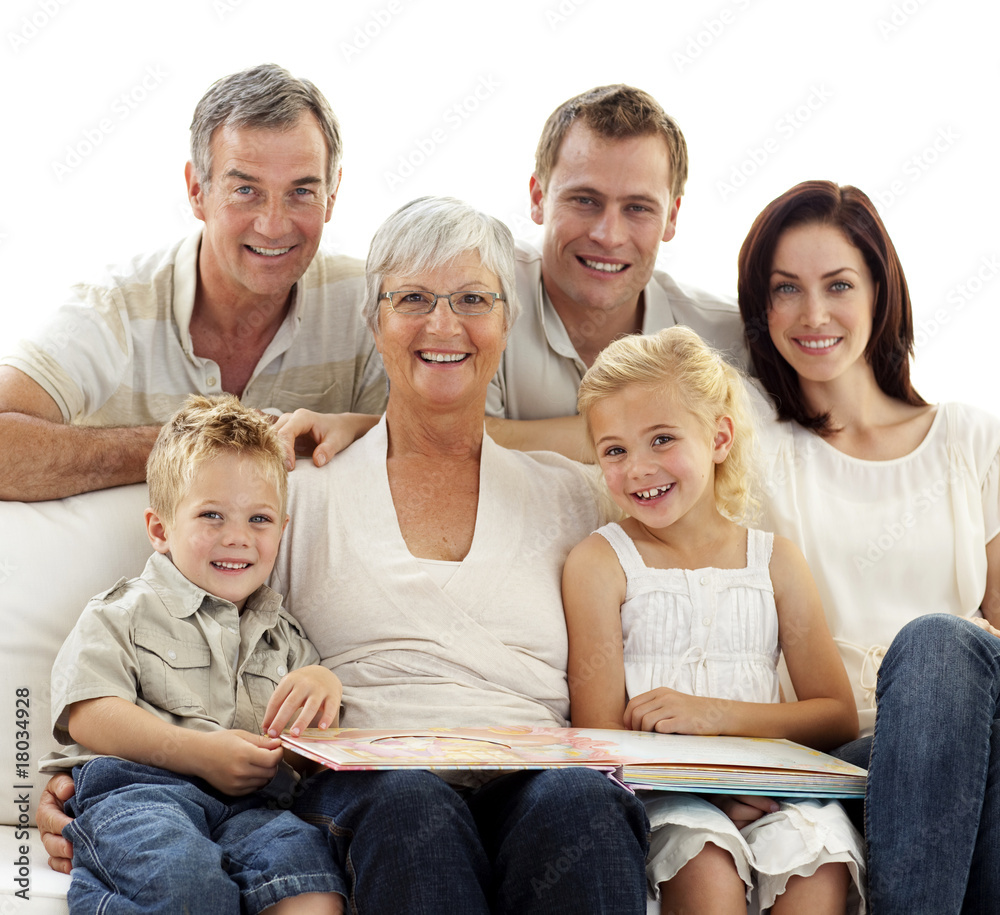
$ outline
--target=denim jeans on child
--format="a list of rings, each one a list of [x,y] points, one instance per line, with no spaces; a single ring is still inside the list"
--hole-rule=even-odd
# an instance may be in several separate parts
[[[645,865],[648,826],[642,803],[598,771],[587,769],[554,769],[502,775],[478,789],[455,789],[429,771],[323,772],[307,781],[293,808],[303,818],[327,829],[345,872],[352,878],[350,902],[361,913],[405,912],[409,915],[516,913],[522,915],[601,913],[624,915],[646,912]]]
[[[68,897],[71,913],[105,913],[109,915],[145,915],[149,913],[205,915],[244,912],[254,915],[284,898],[308,892],[345,892],[345,885],[322,833],[287,811],[267,809],[268,799],[257,793],[237,798],[222,794],[201,780],[111,757],[98,757],[73,770],[76,792],[65,808],[75,819],[63,832],[74,845],[73,878]]]
[[[1000,639],[962,618],[943,613],[918,617],[898,632],[880,668],[877,689],[877,716],[874,734],[834,751],[836,756],[869,768],[865,810],[871,915],[994,915],[1000,907]]]

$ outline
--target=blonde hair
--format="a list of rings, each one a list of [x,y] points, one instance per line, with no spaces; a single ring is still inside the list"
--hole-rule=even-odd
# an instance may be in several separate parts
[[[714,435],[718,420],[725,415],[733,421],[733,443],[724,461],[715,467],[715,499],[719,511],[730,520],[741,522],[753,516],[759,503],[756,494],[755,435],[752,411],[739,373],[687,326],[678,325],[651,335],[634,334],[618,338],[601,352],[582,380],[578,396],[578,409],[585,419],[589,440],[594,441],[589,414],[600,401],[634,385],[646,386],[656,391],[668,390],[676,393],[684,407],[698,418],[707,432]]]
[[[191,395],[162,427],[147,461],[147,473],[150,507],[164,523],[172,524],[177,506],[187,493],[198,468],[221,454],[234,454],[251,459],[264,479],[275,487],[280,499],[280,515],[284,518],[287,499],[287,474],[284,451],[267,417],[243,405],[233,394],[211,396]]]

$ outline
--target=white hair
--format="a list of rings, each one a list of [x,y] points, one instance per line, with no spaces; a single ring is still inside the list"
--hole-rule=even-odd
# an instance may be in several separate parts
[[[373,334],[379,331],[379,297],[384,277],[390,274],[418,274],[442,265],[467,252],[475,251],[485,267],[499,278],[506,332],[510,330],[520,310],[515,288],[513,235],[504,223],[454,198],[429,196],[416,199],[402,206],[385,220],[372,239],[366,265],[367,292],[362,315]]]

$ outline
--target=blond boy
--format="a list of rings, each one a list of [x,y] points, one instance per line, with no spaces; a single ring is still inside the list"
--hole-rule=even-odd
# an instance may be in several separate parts
[[[293,733],[312,723],[322,728],[337,723],[342,687],[293,619],[281,609],[281,597],[266,586],[285,524],[287,482],[283,452],[266,419],[229,397],[192,396],[161,430],[148,462],[150,506],[144,515],[153,553],[139,579],[123,580],[90,602],[59,652],[53,671],[53,730],[60,743],[74,744],[42,761],[45,771],[72,768],[77,792],[66,807],[77,816],[69,831],[75,850],[70,912],[148,913],[292,912],[329,915],[341,912],[344,884],[319,830],[268,803],[268,785],[275,794],[283,755],[277,733],[291,720]]]

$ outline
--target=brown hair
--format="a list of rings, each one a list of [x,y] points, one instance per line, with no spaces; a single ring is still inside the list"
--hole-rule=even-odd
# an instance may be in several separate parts
[[[688,173],[688,154],[686,142],[679,126],[647,92],[624,84],[595,87],[566,101],[551,114],[545,123],[536,151],[535,176],[544,190],[557,161],[560,147],[570,127],[578,121],[601,136],[612,140],[657,134],[663,137],[667,145],[670,166],[671,200],[683,195]]]
[[[896,251],[871,200],[859,188],[816,179],[798,184],[769,203],[757,217],[741,247],[738,260],[738,301],[754,369],[770,394],[782,419],[791,419],[823,435],[834,431],[828,414],[814,415],[805,402],[797,374],[778,352],[768,330],[771,276],[775,250],[783,232],[792,227],[815,223],[836,227],[860,251],[876,285],[871,334],[864,353],[881,391],[910,405],[926,405],[909,380],[914,334],[912,311],[906,280]]]

